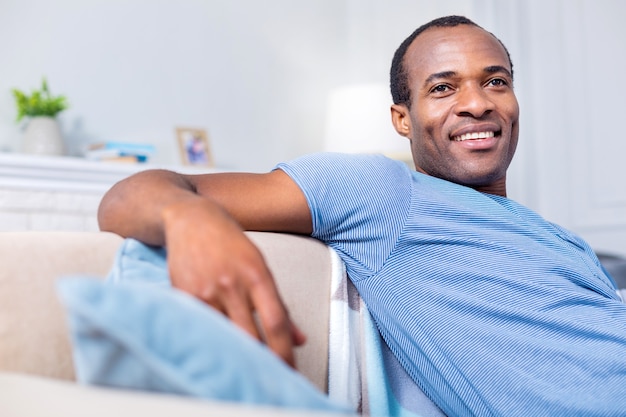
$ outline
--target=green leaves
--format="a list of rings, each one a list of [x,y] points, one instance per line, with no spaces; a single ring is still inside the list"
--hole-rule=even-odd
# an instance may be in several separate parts
[[[18,122],[25,117],[47,116],[54,117],[60,112],[66,109],[68,106],[67,100],[65,96],[52,96],[49,90],[45,77],[42,81],[41,89],[33,91],[30,96],[21,91],[16,89],[11,89],[16,101],[17,110],[18,112],[16,120]]]

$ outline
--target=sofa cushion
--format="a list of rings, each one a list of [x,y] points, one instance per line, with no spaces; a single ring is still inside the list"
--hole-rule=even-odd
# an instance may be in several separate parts
[[[2,417],[139,417],[143,416],[156,417],[171,417],[175,416],[194,417],[329,417],[336,415],[325,412],[297,411],[274,407],[253,406],[213,401],[207,401],[178,396],[84,386],[64,381],[20,374],[0,373],[0,408]]]

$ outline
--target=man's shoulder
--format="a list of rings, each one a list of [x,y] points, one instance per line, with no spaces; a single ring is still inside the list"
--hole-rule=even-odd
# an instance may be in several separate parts
[[[412,193],[412,182],[411,173],[404,163],[390,159],[382,155],[366,154],[318,153],[303,156],[294,160],[278,165],[277,168],[282,170],[291,177],[305,194],[310,204],[321,207],[326,206],[328,201],[333,201],[333,207],[338,210],[338,206],[342,204],[353,210],[357,207],[386,207],[390,204],[401,204],[398,202],[410,200]]]
[[[323,164],[329,162],[343,162],[347,164],[388,165],[405,165],[403,162],[392,159],[382,154],[372,153],[351,153],[329,152],[316,152],[300,156],[285,163],[289,164],[304,161],[311,163],[318,163]]]
[[[404,177],[410,176],[408,167],[403,162],[391,159],[381,154],[357,154],[322,152],[305,155],[284,163],[279,164],[276,168],[281,169],[289,173],[304,175],[308,175],[312,174],[324,176],[331,178],[348,178],[352,177],[360,179],[361,181],[367,178]]]

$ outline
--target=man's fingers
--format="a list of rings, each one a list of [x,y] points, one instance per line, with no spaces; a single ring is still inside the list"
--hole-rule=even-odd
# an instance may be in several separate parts
[[[258,317],[267,346],[288,364],[295,368],[295,361],[293,349],[294,344],[294,340],[292,332],[293,327],[287,312],[272,281],[272,285],[266,286],[255,286],[251,293],[251,300],[256,308]]]
[[[294,346],[300,346],[305,344],[307,339],[306,335],[299,329],[294,322],[290,320],[290,325],[292,337],[292,341]]]
[[[241,291],[236,294],[229,294],[227,298],[224,298],[224,305],[223,312],[231,321],[257,340],[262,341],[261,335],[257,327],[257,324],[254,318],[253,308],[250,304],[248,297]]]
[[[306,338],[295,326],[289,318],[288,313],[281,300],[269,271],[264,273],[249,275],[247,280],[242,280],[250,286],[243,286],[242,281],[225,276],[217,280],[217,285],[201,297],[206,303],[219,310],[236,325],[258,340],[265,343],[275,353],[291,366],[295,367],[293,346],[303,344]],[[253,316],[256,310],[257,319]]]
[[[194,245],[195,250],[185,245],[182,253],[176,250],[179,246],[170,241],[169,254],[170,260],[169,265],[172,282],[174,286],[195,296],[224,314],[235,324],[255,338],[262,341],[288,364],[294,366],[293,346],[304,342],[304,337],[292,324],[278,293],[272,276],[260,252],[244,235],[229,234],[230,239],[217,246],[213,247],[209,257],[198,249],[206,245]],[[238,253],[235,260],[233,253]]]

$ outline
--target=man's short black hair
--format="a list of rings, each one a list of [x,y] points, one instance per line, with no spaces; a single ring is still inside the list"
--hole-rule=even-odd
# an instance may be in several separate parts
[[[421,26],[402,42],[396,51],[393,58],[390,73],[390,86],[392,97],[394,104],[404,104],[410,108],[410,103],[411,97],[408,77],[408,73],[404,64],[404,59],[407,50],[416,37],[426,30],[432,27],[454,27],[460,25],[469,25],[482,28],[470,19],[462,16],[452,15],[435,19]],[[505,45],[496,37],[492,34],[503,47],[507,55],[511,69],[511,75],[513,75],[513,65],[508,51]]]

